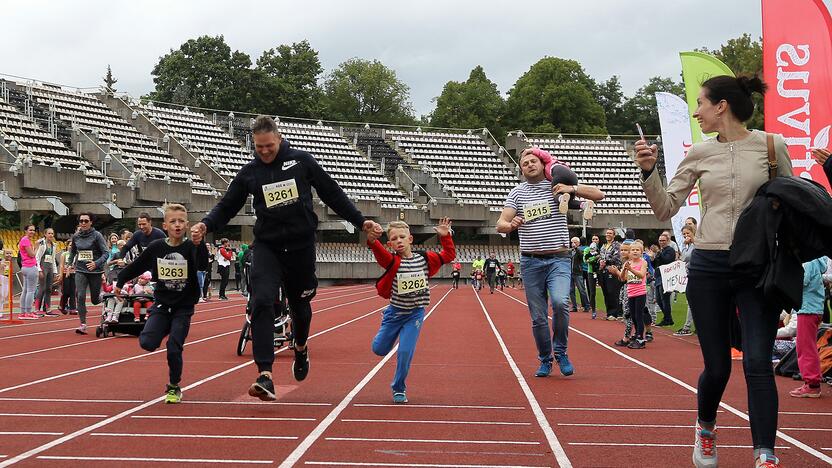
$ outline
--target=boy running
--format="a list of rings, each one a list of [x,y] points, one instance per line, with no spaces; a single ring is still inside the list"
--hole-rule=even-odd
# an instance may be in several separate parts
[[[393,347],[398,337],[399,343],[397,358],[397,366],[392,386],[393,402],[397,404],[407,403],[405,380],[407,376],[423,321],[426,308],[430,301],[430,291],[427,279],[436,274],[442,265],[451,262],[455,257],[455,249],[450,233],[451,221],[446,217],[441,219],[439,225],[434,228],[439,237],[442,251],[438,253],[432,251],[415,253],[411,250],[413,239],[408,224],[399,221],[392,222],[387,226],[388,246],[396,252],[390,253],[378,240],[379,235],[375,231],[368,234],[367,242],[380,266],[386,270],[382,277],[377,281],[376,286],[379,296],[390,299],[390,304],[384,312],[380,328],[372,344],[373,353],[384,357]]]
[[[167,335],[167,356],[170,380],[166,388],[165,403],[180,403],[182,392],[179,385],[182,372],[182,353],[194,308],[200,297],[200,292],[196,272],[196,244],[184,238],[189,226],[186,207],[178,204],[169,204],[164,207],[164,228],[169,236],[165,239],[155,240],[146,247],[137,258],[119,273],[115,290],[116,298],[121,298],[121,289],[127,281],[137,277],[146,271],[150,271],[156,284],[153,305],[148,311],[149,316],[139,339],[141,347],[148,351],[154,351],[159,347],[163,338]]]

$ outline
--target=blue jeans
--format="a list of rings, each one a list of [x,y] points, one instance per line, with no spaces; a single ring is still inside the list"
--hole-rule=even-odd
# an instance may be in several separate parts
[[[588,304],[589,302],[586,286],[582,273],[574,274],[573,272],[569,295],[572,311],[577,311],[577,302],[575,292],[575,288],[577,287],[582,308],[586,311],[589,310]]]
[[[202,292],[204,288],[204,283],[206,276],[207,272],[205,271],[197,271],[197,277],[200,290],[200,292]]]
[[[416,345],[424,318],[425,310],[422,306],[411,310],[401,309],[390,304],[384,311],[381,326],[372,343],[372,351],[379,356],[384,356],[390,352],[398,337],[399,345],[397,356],[397,365],[395,375],[391,387],[394,392],[404,392],[406,388],[405,382],[415,350]]]
[[[532,323],[532,330],[541,362],[551,362],[553,358],[553,342],[555,357],[566,355],[569,323],[569,291],[571,284],[571,259],[567,257],[556,257],[548,259],[521,257],[521,266],[526,296],[529,307]],[[552,330],[552,336],[549,335],[548,306],[548,298],[551,302],[553,311]]]

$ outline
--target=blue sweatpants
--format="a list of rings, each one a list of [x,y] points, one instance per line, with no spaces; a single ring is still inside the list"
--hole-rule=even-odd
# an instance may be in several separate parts
[[[415,350],[416,345],[424,318],[425,311],[424,306],[408,310],[389,305],[384,311],[381,326],[373,341],[372,348],[373,352],[380,356],[386,356],[392,349],[398,337],[399,345],[397,356],[397,365],[395,375],[391,387],[394,392],[404,392],[406,388],[405,382]]]

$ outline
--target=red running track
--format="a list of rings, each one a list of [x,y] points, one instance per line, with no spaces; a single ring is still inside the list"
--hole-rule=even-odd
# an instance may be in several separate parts
[[[180,406],[159,403],[167,374],[164,352],[144,353],[132,337],[101,339],[74,335],[75,319],[56,318],[0,329],[0,466],[14,462],[22,466],[137,466],[160,465],[406,466],[535,467],[558,466],[689,466],[696,404],[694,387],[702,364],[695,338],[677,338],[660,329],[646,350],[624,350],[610,346],[623,332],[619,322],[591,321],[587,314],[572,314],[569,353],[577,371],[573,377],[531,378],[538,364],[522,290],[477,294],[468,288],[435,287],[408,381],[409,405],[392,406],[389,386],[395,366],[395,355],[380,359],[369,350],[385,302],[367,285],[321,289],[313,304],[314,318],[310,344],[311,370],[308,380],[298,384],[290,376],[291,353],[278,351],[275,373],[279,402],[263,403],[247,396],[247,387],[257,374],[249,356],[237,357],[234,350],[242,320],[242,298],[198,305],[185,352],[184,399]],[[832,455],[830,392],[817,400],[797,400],[787,397],[795,382],[779,378],[781,416],[778,454],[786,467],[828,466]],[[749,466],[751,457],[745,391],[740,362],[736,363],[719,418],[720,467]]]

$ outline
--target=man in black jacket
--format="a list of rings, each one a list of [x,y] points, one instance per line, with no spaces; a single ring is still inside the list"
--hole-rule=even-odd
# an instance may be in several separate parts
[[[152,241],[167,238],[165,232],[158,228],[152,226],[152,220],[150,215],[146,212],[141,212],[137,219],[137,226],[138,228],[120,251],[120,258],[125,258],[126,254],[135,246],[138,246],[138,254],[148,246]]]
[[[664,233],[659,236],[659,244],[660,250],[656,255],[653,264],[655,271],[656,300],[663,314],[663,320],[657,325],[662,326],[670,326],[674,324],[672,316],[671,305],[670,299],[672,292],[666,292],[663,290],[660,266],[667,265],[676,261],[676,252],[670,244],[670,239],[668,234]]]
[[[382,232],[381,226],[365,218],[349,199],[337,183],[323,170],[309,153],[291,148],[288,141],[284,141],[274,120],[267,116],[258,116],[252,125],[256,157],[242,168],[231,182],[225,195],[206,217],[192,228],[192,236],[197,243],[205,233],[221,229],[236,215],[246,202],[248,195],[252,195],[256,219],[254,230],[255,245],[252,255],[251,279],[252,339],[254,359],[260,374],[249,390],[250,395],[266,401],[276,400],[271,370],[274,360],[273,337],[274,307],[281,279],[285,288],[291,311],[295,348],[293,375],[299,382],[307,376],[309,365],[308,351],[306,346],[312,315],[310,303],[316,292],[317,280],[315,273],[315,232],[318,221],[313,209],[312,192],[313,186],[319,197],[340,216],[365,232]]]

